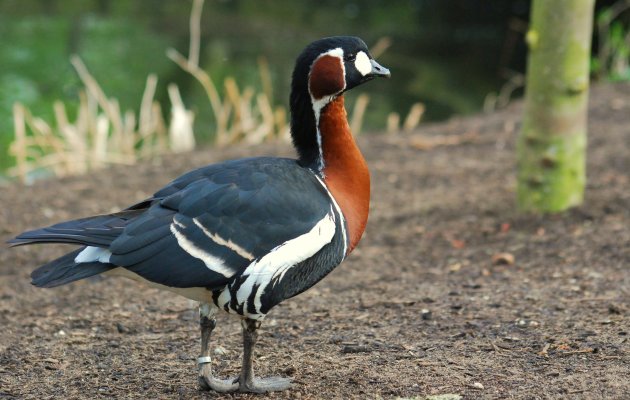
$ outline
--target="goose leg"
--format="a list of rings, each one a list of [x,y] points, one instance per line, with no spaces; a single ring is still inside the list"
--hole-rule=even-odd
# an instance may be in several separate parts
[[[232,392],[240,389],[235,379],[222,380],[212,377],[210,341],[211,334],[217,324],[214,315],[217,308],[210,304],[202,303],[199,308],[200,316],[201,338],[201,354],[197,361],[199,368],[199,383],[202,390],[213,390],[217,392]]]
[[[255,378],[253,370],[253,352],[257,340],[258,334],[257,330],[260,326],[260,322],[249,319],[242,320],[244,353],[243,356],[241,373],[238,379],[239,391],[244,392],[263,393],[273,391],[279,391],[287,389],[291,387],[291,383],[290,379],[281,377]]]

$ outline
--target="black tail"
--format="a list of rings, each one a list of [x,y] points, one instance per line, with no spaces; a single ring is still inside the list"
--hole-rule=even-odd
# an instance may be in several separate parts
[[[129,222],[133,218],[145,210],[126,210],[118,213],[106,215],[101,215],[80,219],[63,222],[52,226],[25,232],[12,239],[7,242],[12,246],[16,246],[37,243],[62,243],[77,244],[100,247],[106,247],[121,234],[125,227]]]
[[[62,285],[102,273],[117,267],[108,263],[93,262],[89,263],[75,263],[75,257],[85,248],[81,248],[65,255],[57,259],[38,268],[31,273],[32,284],[38,287],[50,288]]]
[[[127,210],[118,213],[107,215],[102,215],[64,222],[48,227],[22,233],[8,242],[12,246],[25,245],[39,243],[66,243],[83,245],[82,247],[38,268],[31,273],[32,282],[36,287],[54,287],[99,274],[117,267],[110,263],[94,261],[76,263],[75,259],[80,252],[84,250],[86,245],[107,249],[112,242],[118,237],[133,218],[146,210],[140,208]]]

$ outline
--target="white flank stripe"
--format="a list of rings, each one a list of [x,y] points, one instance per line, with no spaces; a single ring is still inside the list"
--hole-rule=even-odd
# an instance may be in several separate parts
[[[179,246],[190,255],[200,260],[205,264],[207,268],[228,278],[232,277],[235,273],[232,269],[225,265],[223,260],[209,253],[198,247],[183,234],[178,229],[178,227],[185,227],[180,222],[174,221],[170,226],[170,231],[176,238]]]
[[[110,258],[112,254],[108,249],[92,246],[88,246],[75,257],[74,262],[77,263],[98,262],[105,263],[109,263]]]
[[[243,273],[246,279],[240,287],[237,293],[237,300],[238,304],[244,304],[251,293],[255,284],[259,285],[255,297],[254,306],[258,312],[261,308],[260,297],[272,280],[276,277],[282,278],[289,269],[312,256],[332,240],[336,230],[333,210],[322,219],[307,233],[285,242],[260,259],[251,263]]]
[[[240,256],[251,261],[255,258],[253,254],[250,253],[239,245],[235,243],[230,240],[226,240],[221,237],[217,234],[210,233],[195,217],[193,221],[197,227],[201,229],[204,233],[207,236],[213,241],[219,245],[227,247],[236,253]]]
[[[327,187],[323,180],[316,174],[314,174],[316,178],[319,182],[324,188],[328,194],[337,212],[341,219],[340,225],[342,230],[342,235],[344,248],[343,251],[343,258],[345,258],[347,251],[347,235],[345,221],[345,217],[342,212],[339,206],[334,197]]]
[[[229,289],[225,288],[221,293],[216,302],[217,306],[223,309],[225,308],[225,306],[229,304],[231,298]]]

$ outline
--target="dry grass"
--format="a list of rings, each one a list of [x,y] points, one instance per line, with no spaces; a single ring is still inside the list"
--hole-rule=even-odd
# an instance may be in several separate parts
[[[31,114],[29,110],[20,103],[15,104],[13,110],[15,130],[15,139],[8,152],[16,158],[16,166],[8,171],[10,175],[19,177],[22,181],[27,182],[35,171],[49,171],[58,176],[80,174],[112,164],[123,164],[132,165],[140,159],[146,159],[169,150],[167,130],[159,103],[154,100],[157,78],[154,74],[148,77],[138,116],[130,110],[122,114],[117,99],[108,98],[80,59],[74,55],[71,61],[85,87],[80,94],[76,119],[70,120],[64,103],[60,101],[53,103],[55,122],[51,124]],[[174,107],[174,113],[186,112],[178,109],[183,106],[177,103]],[[179,142],[178,136],[171,139]],[[180,130],[180,135],[186,131]]]
[[[414,103],[411,107],[401,127],[400,119],[401,120],[400,114],[393,112],[388,115],[387,122],[387,133],[394,133],[402,131],[407,133],[411,132],[416,129],[420,122],[425,111],[425,106],[421,103]]]
[[[8,174],[29,183],[38,173],[60,176],[81,174],[113,164],[131,165],[163,153],[189,151],[195,148],[194,125],[194,113],[186,108],[176,85],[170,83],[168,90],[171,106],[171,118],[167,126],[161,106],[154,98],[158,81],[155,75],[148,76],[138,113],[131,111],[122,112],[116,98],[107,96],[78,56],[72,56],[71,61],[84,86],[80,93],[76,119],[70,121],[64,102],[54,102],[55,123],[50,123],[33,115],[28,108],[18,102],[14,106],[15,139],[8,152],[16,158],[16,165]],[[188,58],[174,49],[167,49],[167,56],[199,82],[207,95],[214,118],[215,145],[222,146],[242,142],[255,144],[271,140],[289,140],[288,112],[283,106],[274,106],[271,76],[266,58],[258,59],[261,92],[248,85],[242,89],[233,77],[225,78],[221,92],[209,74],[199,66],[201,19],[204,0],[193,0],[190,20],[190,40]],[[349,121],[354,133],[359,135],[369,99],[368,95],[359,95]],[[406,130],[413,129],[419,121],[423,111],[415,106],[402,127]],[[375,57],[385,51],[390,44],[389,38],[383,38],[373,48]]]

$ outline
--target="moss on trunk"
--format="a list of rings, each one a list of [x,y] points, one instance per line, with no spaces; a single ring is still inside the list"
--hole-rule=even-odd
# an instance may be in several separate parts
[[[534,0],[531,15],[531,26],[526,38],[529,48],[525,108],[522,130],[517,144],[518,182],[517,196],[519,208],[526,211],[557,212],[582,203],[585,183],[585,162],[587,126],[587,110],[589,79],[589,64],[593,18],[594,0]]]

